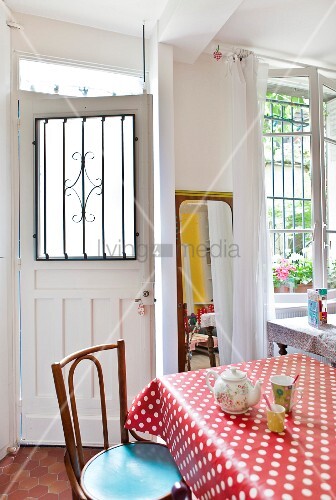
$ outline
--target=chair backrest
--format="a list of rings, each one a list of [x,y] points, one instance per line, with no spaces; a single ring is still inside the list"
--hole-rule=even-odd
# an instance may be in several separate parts
[[[102,367],[100,362],[94,354],[104,351],[113,350],[117,350],[120,416],[120,439],[123,444],[129,442],[129,437],[128,432],[124,427],[127,414],[127,391],[126,376],[125,345],[124,340],[118,340],[116,344],[106,344],[94,346],[71,354],[60,361],[52,364],[52,369],[57,397],[60,410],[61,417],[67,452],[69,461],[78,482],[80,478],[81,471],[85,464],[75,393],[74,375],[77,367],[84,360],[88,360],[92,362],[96,369],[99,383],[100,399],[103,433],[104,449],[109,447],[104,379]],[[68,390],[67,392],[63,368],[69,367],[68,380]]]

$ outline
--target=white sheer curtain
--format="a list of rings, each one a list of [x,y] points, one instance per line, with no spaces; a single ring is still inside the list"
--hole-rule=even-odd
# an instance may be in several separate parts
[[[233,149],[232,167],[233,177],[233,224],[234,242],[239,248],[239,257],[234,259],[233,268],[233,324],[232,347],[232,362],[262,358],[266,355],[266,319],[270,302],[270,274],[268,270],[269,257],[266,221],[265,190],[264,182],[265,178],[261,127],[263,112],[259,97],[265,98],[267,78],[267,66],[262,64],[251,54],[241,60],[236,58],[230,65],[227,78],[231,78],[232,96],[232,127]]]
[[[218,342],[219,356],[220,365],[226,365],[231,363],[232,325],[232,291],[232,260],[231,253],[233,241],[232,228],[232,213],[228,204],[221,201],[207,201],[208,215],[210,250],[212,282],[213,292],[213,300],[216,316],[216,326]]]

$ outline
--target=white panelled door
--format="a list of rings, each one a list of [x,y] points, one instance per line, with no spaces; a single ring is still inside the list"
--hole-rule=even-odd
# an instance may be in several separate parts
[[[65,98],[22,92],[20,96],[20,247],[21,263],[20,278],[21,300],[22,443],[63,443],[63,438],[50,365],[72,352],[91,345],[114,342],[119,338],[125,338],[129,404],[137,393],[154,376],[154,324],[153,271],[154,267],[151,249],[153,245],[152,162],[152,113],[151,96],[146,95],[104,98]],[[34,118],[117,115],[134,113],[135,137],[136,242],[142,256],[134,260],[88,260],[84,261],[62,260],[36,260],[35,247],[36,221],[35,217],[34,144]],[[101,424],[99,420],[99,407],[98,388],[91,369],[84,369],[80,388],[78,403],[86,444],[101,443]],[[104,360],[111,376],[106,389],[109,407],[109,418],[111,426],[111,442],[118,441],[118,426],[112,424],[118,419],[119,409],[113,400],[116,395],[116,366]],[[143,296],[143,290],[149,290],[149,296],[143,298],[145,315],[138,314],[138,304],[135,299]]]

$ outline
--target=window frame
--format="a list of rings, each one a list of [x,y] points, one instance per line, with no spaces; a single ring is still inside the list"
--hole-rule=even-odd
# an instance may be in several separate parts
[[[327,138],[324,134],[323,98],[323,87],[326,86],[336,92],[336,81],[326,77],[326,76],[320,74],[318,81],[319,88],[320,120],[320,131],[321,151],[321,190],[325,190],[326,180],[325,149],[326,143],[333,143],[332,138]],[[334,231],[327,229],[327,218],[326,213],[327,209],[326,198],[322,197],[322,251],[323,273],[324,284],[327,286],[328,280],[328,250],[329,246],[328,239],[328,233]]]
[[[313,236],[312,247],[313,275],[313,287],[325,287],[327,283],[327,252],[328,248],[326,239],[327,231],[325,223],[326,217],[326,197],[324,196],[325,176],[324,150],[325,144],[323,130],[323,84],[336,91],[336,83],[330,79],[321,74],[318,68],[310,67],[305,68],[279,69],[270,69],[267,77],[271,78],[302,77],[308,77],[309,85],[309,94],[310,132],[287,134],[290,135],[305,135],[311,137],[311,195],[312,217],[312,227],[311,231]],[[292,293],[287,293],[283,294],[276,294],[276,302],[290,302],[294,303],[302,300],[302,294]],[[336,296],[336,290],[332,290],[330,297]],[[263,136],[276,136],[276,134],[267,133]],[[279,230],[268,230],[272,232],[283,232]],[[293,232],[293,230],[283,230],[286,232]]]
[[[112,112],[87,113],[76,115],[67,113],[59,114],[51,114],[40,116],[35,116],[34,121],[34,139],[33,143],[34,147],[34,226],[35,252],[35,260],[39,262],[48,262],[55,261],[60,262],[77,261],[81,262],[96,261],[134,261],[138,260],[137,221],[136,207],[137,201],[137,191],[136,166],[137,162],[136,155],[136,142],[138,139],[136,136],[136,114],[132,110],[125,112]],[[41,257],[38,250],[41,234],[39,234],[40,218],[40,205],[39,194],[40,190],[39,179],[39,174],[40,170],[39,165],[39,154],[38,125],[41,121],[56,120],[66,120],[74,118],[82,119],[97,118],[121,117],[131,117],[133,125],[133,135],[132,139],[133,143],[133,208],[133,241],[134,255],[130,256],[125,255],[119,256],[107,255],[104,240],[102,238],[102,255],[92,256],[82,255],[84,256],[69,256],[65,253],[64,256],[54,257],[47,256]],[[124,235],[124,224],[121,229]],[[102,184],[104,191],[106,187]],[[45,218],[45,212],[43,218]]]

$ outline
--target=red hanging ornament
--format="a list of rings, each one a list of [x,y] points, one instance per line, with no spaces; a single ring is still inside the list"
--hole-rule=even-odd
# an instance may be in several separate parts
[[[218,46],[214,52],[213,51],[213,56],[216,61],[218,61],[222,58],[223,54],[222,53],[219,49],[219,44]]]

